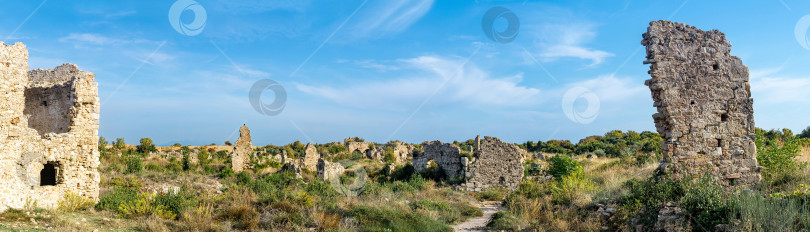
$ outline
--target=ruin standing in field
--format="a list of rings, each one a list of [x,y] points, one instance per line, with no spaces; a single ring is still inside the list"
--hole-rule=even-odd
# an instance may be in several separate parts
[[[29,71],[27,47],[20,42],[10,46],[0,42],[0,105],[0,212],[8,207],[22,208],[27,200],[37,202],[40,207],[55,208],[58,201],[69,191],[93,200],[98,200],[100,177],[98,171],[99,162],[98,141],[99,116],[100,104],[97,87],[93,73],[79,70],[76,65],[66,64],[47,70],[38,69]]]
[[[730,44],[723,33],[717,30],[703,31],[685,24],[666,21],[652,21],[640,44],[646,46],[647,60],[643,62],[650,65],[649,73],[652,78],[644,83],[650,88],[657,112],[653,117],[658,132],[664,138],[663,145],[664,161],[660,167],[677,179],[686,175],[701,175],[709,172],[720,184],[727,186],[755,184],[759,182],[761,167],[757,166],[755,140],[755,130],[751,95],[747,68],[738,57],[730,55]]]

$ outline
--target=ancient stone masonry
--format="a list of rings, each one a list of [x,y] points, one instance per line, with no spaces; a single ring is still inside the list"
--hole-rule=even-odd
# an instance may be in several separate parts
[[[301,160],[302,164],[301,167],[310,170],[316,170],[317,168],[319,158],[320,160],[320,155],[314,145],[310,143],[309,142],[306,146],[304,154]]]
[[[250,163],[250,156],[252,155],[253,151],[251,143],[251,137],[249,128],[244,125],[239,128],[240,136],[234,145],[233,152],[230,154],[232,166],[233,171],[238,173],[248,168]]]
[[[487,188],[496,187],[512,190],[516,190],[522,180],[524,173],[523,161],[525,152],[514,144],[502,142],[498,138],[486,136],[481,140],[477,136],[475,140],[476,148],[474,155],[474,161],[469,164],[466,171],[466,182],[465,186],[468,191],[480,191]]]
[[[385,157],[384,157],[386,150],[390,149],[392,153],[393,157],[393,163],[397,165],[404,164],[407,160],[411,158],[412,153],[414,149],[414,146],[410,144],[398,141],[394,141],[387,144],[383,146],[377,146],[371,149],[367,150],[366,155],[369,159],[380,161],[385,161]]]
[[[341,176],[344,171],[344,167],[339,163],[334,163],[320,159],[317,162],[317,173],[319,179],[327,181],[331,181],[335,180],[339,181],[339,177]]]
[[[0,210],[23,207],[27,199],[37,202],[40,207],[53,208],[57,206],[57,201],[70,191],[93,200],[98,200],[100,177],[98,171],[99,162],[98,141],[99,116],[100,104],[97,87],[93,73],[82,71],[74,64],[64,64],[51,70],[28,70],[28,51],[22,43],[7,45],[0,41]]]
[[[515,190],[521,182],[524,172],[523,164],[525,152],[513,144],[502,142],[496,138],[487,136],[482,140],[477,136],[472,160],[464,156],[460,156],[460,148],[455,145],[438,141],[422,143],[423,153],[415,154],[412,161],[414,167],[417,172],[427,169],[432,162],[442,169],[448,179],[461,178],[462,182],[461,187],[466,190],[477,192],[492,188],[501,188]]]
[[[649,73],[652,78],[644,83],[650,88],[657,112],[653,117],[658,131],[664,139],[663,144],[664,161],[660,168],[670,173],[677,179],[685,175],[711,173],[719,183],[727,186],[736,185],[751,185],[759,182],[761,167],[757,166],[753,112],[747,66],[743,65],[739,58],[730,55],[730,44],[723,33],[717,30],[703,31],[685,24],[665,21],[653,21],[643,36],[642,45],[646,46],[647,56],[646,64],[651,64]]]
[[[435,141],[431,142],[426,142],[422,143],[423,152],[419,154],[415,154],[412,161],[415,171],[420,172],[430,167],[430,162],[434,163],[444,171],[446,177],[451,179],[464,176],[463,169],[463,164],[461,163],[460,148],[452,143],[443,143],[440,141]]]
[[[369,151],[370,147],[370,143],[368,142],[347,142],[346,145],[347,143],[348,152],[351,153],[355,151],[357,151],[362,154],[365,154],[368,149]]]

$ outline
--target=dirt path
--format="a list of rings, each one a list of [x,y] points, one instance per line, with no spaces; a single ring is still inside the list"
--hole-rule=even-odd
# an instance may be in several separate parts
[[[486,225],[490,220],[495,213],[503,209],[500,204],[502,202],[489,201],[487,202],[481,202],[479,206],[483,212],[483,216],[472,218],[464,222],[453,227],[455,232],[464,231],[485,231]]]

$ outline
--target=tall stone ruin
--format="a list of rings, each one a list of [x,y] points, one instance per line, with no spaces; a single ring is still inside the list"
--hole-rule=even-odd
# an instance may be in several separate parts
[[[312,143],[308,143],[306,146],[305,151],[302,158],[301,159],[301,167],[309,170],[313,171],[317,170],[317,166],[320,158],[321,158],[316,148]]]
[[[251,137],[249,128],[244,125],[239,128],[240,136],[234,145],[233,151],[230,155],[232,167],[233,171],[238,173],[248,168],[249,167],[250,157],[253,152],[251,141]]]
[[[72,192],[92,200],[98,200],[100,177],[98,171],[99,162],[98,137],[100,102],[98,96],[97,84],[94,80],[95,74],[78,69],[77,65],[65,64],[49,70],[38,69],[29,71],[27,47],[20,42],[9,46],[0,41],[0,211],[10,208],[22,208],[27,201],[36,201],[40,207],[54,208],[66,193]]]
[[[761,167],[757,166],[755,140],[755,130],[751,95],[747,68],[738,57],[729,55],[731,44],[719,30],[703,31],[685,24],[666,21],[652,21],[640,44],[646,46],[647,58],[643,63],[651,65],[649,73],[652,78],[644,83],[650,88],[658,113],[653,115],[657,130],[664,139],[663,146],[664,160],[660,168],[676,178],[688,175],[701,175],[709,172],[723,186],[750,185],[759,183]]]

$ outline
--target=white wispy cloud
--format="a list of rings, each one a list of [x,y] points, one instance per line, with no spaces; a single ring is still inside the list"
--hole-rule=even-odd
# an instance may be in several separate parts
[[[402,69],[413,69],[415,73],[426,74],[395,79],[387,81],[371,82],[337,87],[296,84],[296,88],[305,93],[327,99],[343,105],[360,108],[383,108],[393,110],[411,109],[432,95],[430,103],[446,105],[461,105],[481,107],[500,107],[521,106],[537,104],[536,98],[541,92],[537,89],[518,85],[522,80],[524,74],[517,74],[513,76],[497,78],[482,70],[470,62],[465,65],[463,60],[453,59],[431,56],[423,56],[415,58],[399,60]]]
[[[802,102],[810,102],[810,77],[796,77],[780,74],[782,67],[772,68],[750,70],[750,82],[752,94],[757,103],[779,103]]]
[[[381,37],[387,34],[394,34],[404,31],[429,11],[435,0],[391,0],[389,1],[370,1],[367,6],[358,13],[357,19],[347,30],[348,34],[357,38],[372,38]]]
[[[90,33],[71,33],[67,36],[58,39],[58,41],[68,43],[72,43],[75,45],[81,44],[102,45],[115,45],[120,46],[120,45],[143,44],[158,44],[159,42],[143,39],[128,39],[108,37],[103,35]]]
[[[538,55],[542,62],[552,62],[559,59],[572,58],[586,60],[590,60],[589,67],[593,67],[601,63],[608,57],[614,56],[614,54],[604,51],[587,47],[587,44],[593,41],[597,35],[595,26],[591,23],[562,23],[558,24],[545,24],[542,26],[529,29],[534,31],[530,34],[536,36],[539,41],[538,46],[540,51]]]

